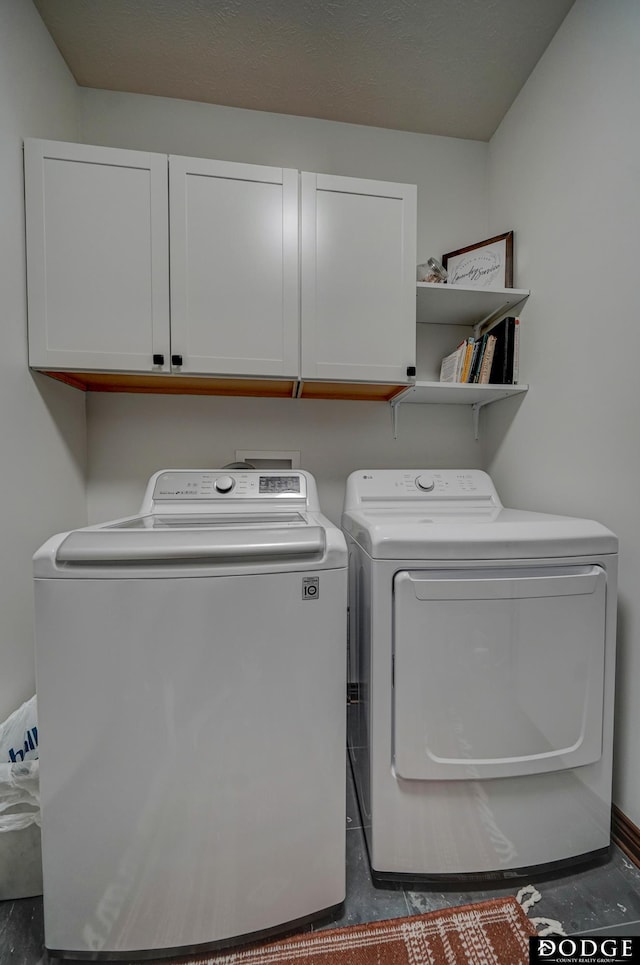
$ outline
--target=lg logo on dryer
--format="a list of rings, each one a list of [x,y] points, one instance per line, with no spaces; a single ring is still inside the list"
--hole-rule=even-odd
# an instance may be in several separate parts
[[[302,599],[305,601],[319,599],[319,577],[302,577]]]

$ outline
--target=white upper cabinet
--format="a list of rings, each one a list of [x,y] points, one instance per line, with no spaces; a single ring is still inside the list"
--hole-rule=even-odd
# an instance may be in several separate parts
[[[416,231],[417,191],[416,186],[307,173],[301,175],[302,358],[301,373],[303,379],[403,383],[408,381],[408,368],[416,365]]]
[[[49,369],[169,371],[168,215],[167,208],[167,161],[164,155],[29,139],[25,143],[25,161],[30,365]]]
[[[191,377],[220,378],[228,389],[230,378],[283,381],[282,393],[296,394],[295,380],[308,380],[299,392],[323,398],[323,382],[330,397],[366,397],[367,384],[377,390],[370,397],[385,397],[413,378],[416,352],[416,186],[305,173],[290,169],[29,139],[25,143],[25,168],[30,365],[57,375],[76,373],[73,383],[97,388],[117,383],[151,391],[189,390]]]
[[[298,171],[245,164],[170,156],[171,310],[173,368],[181,373],[297,377],[299,360],[298,223]]]

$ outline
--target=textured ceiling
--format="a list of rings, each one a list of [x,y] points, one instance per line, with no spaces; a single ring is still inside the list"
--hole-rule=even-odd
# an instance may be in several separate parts
[[[489,140],[575,0],[296,0],[33,0],[79,86],[157,95],[243,108],[314,117],[394,129],[483,140]]]

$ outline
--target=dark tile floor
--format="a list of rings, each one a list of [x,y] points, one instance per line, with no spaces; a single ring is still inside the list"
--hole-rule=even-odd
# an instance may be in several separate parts
[[[593,933],[599,930],[605,933],[640,934],[640,870],[614,845],[606,863],[542,877],[537,876],[477,887],[467,891],[442,890],[396,891],[379,889],[372,885],[363,833],[352,779],[348,772],[347,783],[347,898],[342,915],[334,919],[334,926],[421,913],[506,895],[515,895],[525,884],[533,884],[542,898],[529,912],[530,917],[544,917],[560,921],[567,934]]]
[[[374,887],[369,873],[366,848],[349,768],[347,778],[347,897],[341,912],[330,919],[316,923],[315,928],[335,927],[363,922],[410,915],[505,895],[515,895],[523,884],[532,883],[543,897],[529,912],[531,918],[537,916],[559,920],[568,934],[640,934],[640,871],[615,846],[607,863],[566,874],[515,882],[501,883],[488,889],[477,889],[461,892],[450,890],[388,890]],[[35,898],[0,902],[0,965],[37,965],[43,961],[42,899]]]

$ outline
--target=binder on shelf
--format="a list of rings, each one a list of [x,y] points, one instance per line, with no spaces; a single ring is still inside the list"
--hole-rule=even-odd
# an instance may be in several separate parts
[[[506,317],[499,322],[491,329],[491,333],[496,337],[495,349],[489,382],[495,384],[514,384],[514,376],[517,383],[517,373],[514,366],[516,355],[516,331],[519,335],[518,320],[514,317]]]

